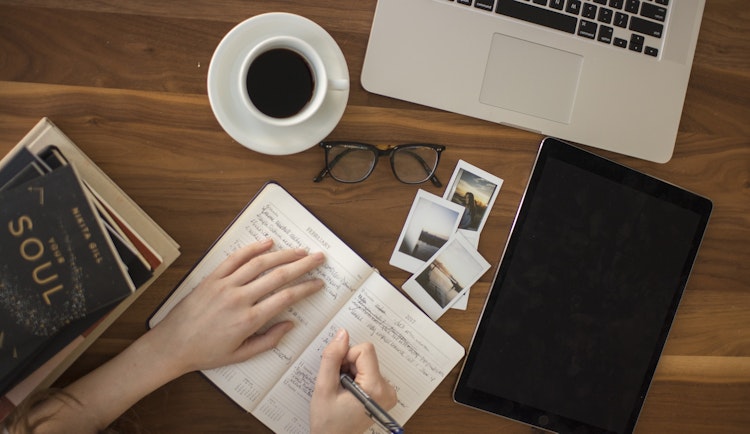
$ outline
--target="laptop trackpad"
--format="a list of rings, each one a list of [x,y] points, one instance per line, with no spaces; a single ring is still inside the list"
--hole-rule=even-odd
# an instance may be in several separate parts
[[[583,60],[583,56],[500,34],[494,34],[487,64],[480,97],[482,103],[562,123],[570,123],[571,115]]]

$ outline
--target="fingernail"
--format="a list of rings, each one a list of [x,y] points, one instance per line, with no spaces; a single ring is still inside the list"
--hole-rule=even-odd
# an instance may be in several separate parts
[[[334,337],[335,342],[336,341],[340,341],[344,339],[347,333],[345,329],[341,328],[342,329],[339,329]]]
[[[311,254],[316,261],[320,263],[324,262],[325,258],[325,255],[322,253],[324,252],[316,252]]]
[[[308,250],[303,248],[297,248],[295,249],[294,250],[295,254],[299,255],[300,256],[304,256],[308,254]]]

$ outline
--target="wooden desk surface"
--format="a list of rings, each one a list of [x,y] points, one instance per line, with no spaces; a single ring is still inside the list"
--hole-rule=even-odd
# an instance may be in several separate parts
[[[359,78],[376,0],[343,1],[198,0],[190,2],[111,1],[0,0],[0,152],[5,153],[44,115],[51,118],[182,246],[182,257],[65,374],[60,384],[74,379],[116,354],[143,332],[147,317],[251,196],[269,177],[279,181],[398,286],[409,276],[387,263],[417,188],[396,182],[383,163],[367,182],[348,186],[328,180],[317,185],[310,181],[324,163],[319,148],[284,157],[262,156],[235,143],[213,118],[206,92],[206,75],[213,49],[236,23],[262,12],[285,11],[307,16],[327,29],[341,46],[349,65],[352,87],[347,111],[330,137],[388,144],[418,140],[448,145],[437,175],[447,182],[458,159],[467,160],[505,179],[502,191],[481,237],[480,251],[493,265],[498,262],[540,141],[539,135],[370,94],[361,87]],[[750,95],[750,3],[740,0],[709,0],[706,9],[673,160],[663,165],[603,152],[595,152],[712,198],[715,210],[638,425],[637,433],[750,433]],[[148,433],[207,433],[268,432],[262,424],[243,412],[198,374],[189,374],[143,399],[129,415]],[[405,427],[414,432],[483,432],[528,433],[535,429],[453,404],[451,393],[458,371],[457,367]],[[438,323],[459,341],[468,346],[495,267],[472,290],[468,311],[450,311]],[[442,190],[427,184],[423,188],[441,195]]]

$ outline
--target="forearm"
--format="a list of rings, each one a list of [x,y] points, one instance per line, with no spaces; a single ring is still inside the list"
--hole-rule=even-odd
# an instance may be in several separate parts
[[[165,354],[165,346],[155,329],[146,333],[119,355],[69,386],[64,391],[76,400],[66,398],[49,400],[30,414],[32,421],[51,416],[50,420],[39,426],[35,433],[59,432],[98,433],[110,424],[129,408],[151,392],[184,373],[170,354]]]
[[[276,346],[293,324],[289,321],[278,322],[261,333],[257,333],[266,323],[298,301],[320,290],[324,286],[320,279],[298,280],[325,261],[323,253],[309,254],[303,249],[268,252],[272,245],[272,240],[249,245],[235,252],[210,274],[153,329],[146,333],[123,352],[99,368],[67,387],[58,399],[48,398],[29,412],[27,420],[37,426],[34,433],[55,433],[59,432],[96,433],[107,427],[137,401],[168,382],[189,371],[210,369],[244,361]]]

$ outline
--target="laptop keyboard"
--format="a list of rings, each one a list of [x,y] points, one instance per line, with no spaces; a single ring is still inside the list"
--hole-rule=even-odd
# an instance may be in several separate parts
[[[590,40],[622,49],[658,58],[664,40],[665,24],[668,17],[670,0],[451,0],[458,5],[471,6],[487,12],[514,18],[571,34]]]

